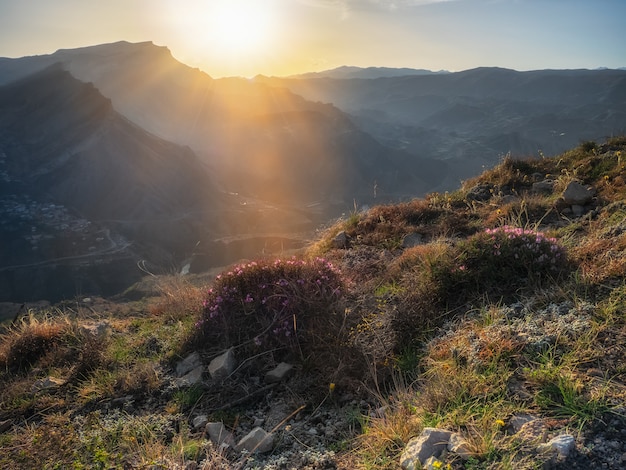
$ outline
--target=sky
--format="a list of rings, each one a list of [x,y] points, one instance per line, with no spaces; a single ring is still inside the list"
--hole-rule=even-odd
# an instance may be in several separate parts
[[[53,53],[57,50],[121,41],[138,42],[151,41],[160,46],[167,46],[178,61],[203,70],[213,77],[266,75],[279,76],[330,69],[341,65],[399,67],[457,71],[483,66],[498,66],[518,70],[626,67],[626,0],[105,0],[0,0],[0,57],[18,57]]]

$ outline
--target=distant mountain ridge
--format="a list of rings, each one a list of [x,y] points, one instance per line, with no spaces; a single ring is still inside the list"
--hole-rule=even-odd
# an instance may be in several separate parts
[[[336,68],[317,72],[312,72],[293,75],[283,78],[296,79],[311,79],[322,78],[345,79],[370,79],[422,75],[441,75],[451,73],[445,70],[433,71],[424,69],[402,68],[378,67],[367,67],[345,66],[341,66]]]
[[[580,140],[600,140],[612,135],[620,135],[626,131],[626,72],[619,70],[544,70],[524,72],[492,67],[482,67],[465,71],[446,74],[381,78],[375,80],[315,79],[265,79],[268,85],[287,88],[309,100],[333,104],[349,114],[358,126],[386,145],[448,162],[450,168],[455,168],[454,176],[464,179],[496,163],[501,156],[510,153],[515,156],[537,155],[540,151],[547,155],[559,153],[578,144]]]

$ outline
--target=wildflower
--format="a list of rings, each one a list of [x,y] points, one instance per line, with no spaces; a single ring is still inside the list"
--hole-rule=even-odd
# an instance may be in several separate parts
[[[505,426],[505,422],[501,419],[497,419],[495,422],[495,424],[499,427],[503,427]]]

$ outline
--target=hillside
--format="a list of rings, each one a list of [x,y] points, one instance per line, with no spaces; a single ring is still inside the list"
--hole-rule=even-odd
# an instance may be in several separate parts
[[[435,193],[404,203],[379,206],[341,218],[296,257],[246,259],[217,275],[148,277],[125,293],[126,299],[71,299],[48,309],[22,311],[11,326],[7,321],[0,342],[0,467],[5,468],[196,468],[347,469],[447,468],[451,469],[624,468],[626,376],[623,360],[626,349],[626,256],[626,182],[624,178],[625,137],[601,143],[587,141],[556,157],[522,160],[507,158],[451,193]]]
[[[133,267],[139,259],[146,259],[157,265],[174,263],[189,255],[195,243],[209,232],[205,226],[230,209],[225,196],[218,190],[208,171],[190,150],[163,140],[143,130],[115,111],[110,102],[93,85],[81,82],[59,67],[51,67],[0,88],[0,170],[3,182],[0,192],[0,236],[6,249],[0,255],[0,279],[3,285],[0,300],[57,300],[83,292],[110,295],[126,288],[144,273]],[[214,236],[222,234],[212,222]]]
[[[446,161],[454,178],[448,180],[443,190],[454,189],[459,179],[466,179],[495,164],[502,155],[537,155],[538,150],[547,155],[558,154],[578,144],[580,140],[601,140],[613,135],[622,135],[626,127],[626,115],[623,110],[626,97],[626,72],[622,70],[541,70],[521,72],[493,67],[483,67],[454,73],[388,77],[373,79],[338,79],[325,77],[304,79],[266,79],[265,83],[277,87],[284,87],[308,100],[331,103],[351,116],[355,124],[385,145],[425,157]]]

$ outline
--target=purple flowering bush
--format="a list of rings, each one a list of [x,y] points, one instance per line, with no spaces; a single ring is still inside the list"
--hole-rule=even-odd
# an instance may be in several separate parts
[[[401,282],[403,289],[399,297],[399,306],[393,312],[391,323],[396,339],[396,344],[402,345],[421,338],[447,318],[471,304],[481,303],[487,298],[494,300],[513,301],[521,295],[531,293],[533,289],[541,288],[568,274],[572,266],[563,247],[555,239],[533,230],[505,226],[498,228],[484,230],[454,244],[433,244],[414,248],[403,261],[406,265]]]
[[[479,232],[458,244],[459,253],[450,266],[445,267],[446,273],[439,273],[445,278],[448,289],[460,290],[464,288],[490,294],[496,294],[509,297],[521,289],[539,287],[558,278],[567,271],[569,265],[565,251],[555,238],[550,238],[537,231],[508,226],[504,226]]]
[[[205,348],[237,346],[252,350],[286,349],[300,353],[304,343],[308,343],[339,327],[344,313],[338,314],[343,292],[342,278],[338,270],[328,261],[322,258],[307,260],[295,258],[258,261],[238,265],[219,275],[209,290],[203,303],[203,312],[196,326],[199,340]]]

